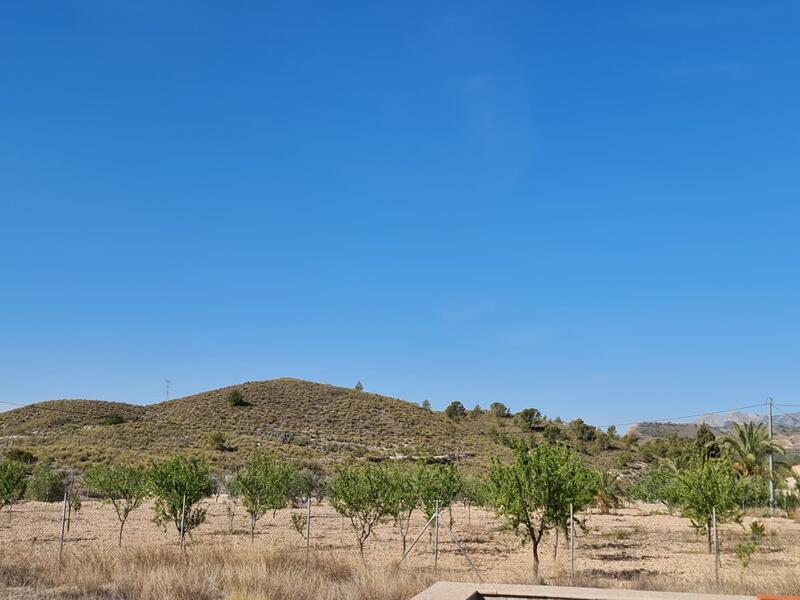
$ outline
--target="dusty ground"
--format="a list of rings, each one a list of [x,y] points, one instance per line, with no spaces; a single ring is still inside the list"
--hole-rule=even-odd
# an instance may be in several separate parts
[[[712,557],[706,552],[705,538],[697,535],[686,519],[662,513],[664,508],[650,505],[619,510],[615,515],[586,515],[586,530],[578,532],[575,557],[578,582],[597,586],[654,587],[685,591],[709,589],[714,578]],[[744,528],[733,523],[721,527],[722,579],[742,582],[742,588],[766,593],[783,591],[796,582],[800,594],[800,523],[784,518],[761,518],[767,532],[748,569],[743,569],[733,551],[736,544],[748,538]],[[516,535],[503,531],[491,512],[457,506],[453,508],[454,530],[484,581],[522,583],[531,581],[531,546],[523,547]],[[254,542],[250,542],[248,518],[240,508],[230,528],[225,497],[205,502],[209,520],[193,533],[187,547],[189,555],[211,545],[225,548],[252,549],[255,553],[277,550],[281,553],[304,554],[306,540],[292,528],[291,513],[305,514],[305,509],[284,509],[259,521]],[[23,561],[29,558],[57,560],[62,509],[59,504],[27,503],[15,507],[10,521],[5,513],[0,520],[0,542],[4,551]],[[73,516],[63,552],[67,558],[89,548],[115,553],[118,522],[112,507],[85,500],[79,513]],[[342,556],[358,562],[358,548],[351,528],[325,503],[312,506],[312,553]],[[152,521],[152,505],[147,505],[133,513],[124,531],[125,548],[151,548],[177,552],[177,531],[159,529]],[[366,546],[366,564],[373,569],[392,568],[402,554],[398,530],[391,523],[381,524]],[[541,575],[550,582],[564,582],[569,576],[568,546],[562,536],[554,559],[555,536],[548,536],[541,551]],[[440,577],[467,580],[475,577],[445,529],[441,531]],[[428,570],[433,566],[432,539],[427,532],[400,569]],[[423,516],[417,514],[409,543],[425,524]],[[745,517],[745,526],[754,518]]]

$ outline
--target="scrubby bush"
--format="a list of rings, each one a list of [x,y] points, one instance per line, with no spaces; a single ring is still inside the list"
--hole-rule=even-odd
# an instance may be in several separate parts
[[[34,464],[39,461],[35,454],[27,450],[19,448],[11,448],[5,452],[4,458],[10,461],[14,461],[29,466]]]
[[[63,474],[56,471],[49,465],[43,464],[36,466],[33,470],[32,475],[27,485],[26,493],[26,497],[30,500],[45,502],[57,502],[63,500],[65,491],[65,482]]]
[[[20,463],[16,461],[5,459],[0,462],[0,510],[7,506],[9,507],[9,520],[11,519],[11,515],[13,504],[21,500],[25,492],[26,486],[26,472],[24,466]]]
[[[232,407],[237,407],[246,406],[247,404],[241,392],[237,389],[232,389],[227,396],[227,400],[228,404]]]

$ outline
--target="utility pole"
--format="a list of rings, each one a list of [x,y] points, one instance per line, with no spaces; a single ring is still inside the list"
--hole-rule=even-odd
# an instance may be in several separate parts
[[[170,398],[170,390],[171,380],[169,379],[165,379],[165,399],[168,401]]]
[[[773,449],[772,445],[773,441],[773,398],[767,398],[768,412],[768,432],[770,445],[768,458],[769,464],[769,482],[770,504],[771,511],[774,513],[774,487],[773,464]]]

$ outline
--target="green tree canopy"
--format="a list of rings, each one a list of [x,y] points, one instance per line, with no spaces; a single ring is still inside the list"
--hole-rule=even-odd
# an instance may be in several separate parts
[[[545,532],[555,528],[567,528],[571,503],[576,512],[583,510],[593,502],[597,486],[595,475],[574,451],[562,445],[550,446],[540,446],[530,450],[518,439],[514,444],[514,463],[504,464],[495,459],[490,470],[489,485],[490,502],[507,527],[520,535],[523,541],[530,540],[532,544],[534,578],[538,578],[539,560],[539,546]]]
[[[155,513],[154,521],[165,528],[168,522],[173,522],[177,530],[181,533],[181,519],[185,496],[185,509],[183,534],[190,532],[205,521],[206,510],[196,505],[203,499],[213,494],[215,485],[206,462],[196,458],[192,459],[180,456],[166,462],[157,464],[151,468],[150,477],[155,503],[154,507]]]
[[[495,416],[499,418],[506,418],[510,416],[510,412],[508,408],[504,403],[500,402],[492,402],[489,408],[490,412]]]
[[[460,401],[454,401],[449,404],[445,410],[446,416],[450,418],[456,418],[461,417],[466,415],[466,409]]]
[[[738,476],[730,462],[722,459],[712,459],[705,461],[697,460],[675,478],[674,483],[673,495],[684,516],[690,519],[694,527],[707,534],[709,553],[711,549],[712,540],[711,535],[712,510],[716,511],[717,522],[721,523],[738,520],[740,516],[739,508],[741,499]]]
[[[112,505],[120,523],[118,535],[118,546],[122,545],[124,527],[131,512],[139,508],[149,495],[150,483],[146,472],[142,469],[132,466],[112,465],[110,466],[96,466],[89,469],[84,476],[85,483],[89,490],[99,495],[103,501]]]
[[[271,510],[277,510],[285,507],[288,501],[294,483],[295,471],[294,467],[284,461],[262,454],[257,454],[247,467],[239,471],[235,478],[234,488],[251,519],[251,540],[253,540],[257,520],[267,512]]]
[[[12,505],[23,498],[26,487],[26,474],[25,467],[19,462],[5,459],[0,462],[0,510],[6,506],[9,506],[9,520],[11,516]]]
[[[456,466],[452,464],[431,464],[419,463],[415,471],[415,478],[419,500],[424,513],[429,520],[436,512],[436,502],[438,501],[440,510],[449,509],[461,491],[461,481]],[[452,512],[451,514],[451,526],[452,524]]]
[[[391,489],[385,468],[379,465],[369,463],[364,465],[341,467],[328,483],[327,495],[334,509],[349,520],[356,534],[361,556],[364,557],[364,545],[380,520],[391,515],[392,509],[389,499]]]

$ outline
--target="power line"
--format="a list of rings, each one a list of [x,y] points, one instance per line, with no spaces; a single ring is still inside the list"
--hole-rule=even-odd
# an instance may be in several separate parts
[[[642,423],[662,423],[671,422],[694,418],[699,418],[707,415],[720,414],[765,406],[765,403],[760,403],[752,405],[731,408],[714,411],[708,411],[696,414],[677,417],[658,419],[648,419],[624,423],[620,423],[598,426],[596,427],[600,429],[606,429],[611,426],[618,427],[630,426]]]
[[[800,419],[799,419],[793,415],[786,412],[780,409],[777,405],[773,405],[776,410],[786,416],[790,418],[799,424],[800,424]],[[783,405],[781,406],[785,406],[787,405]]]

